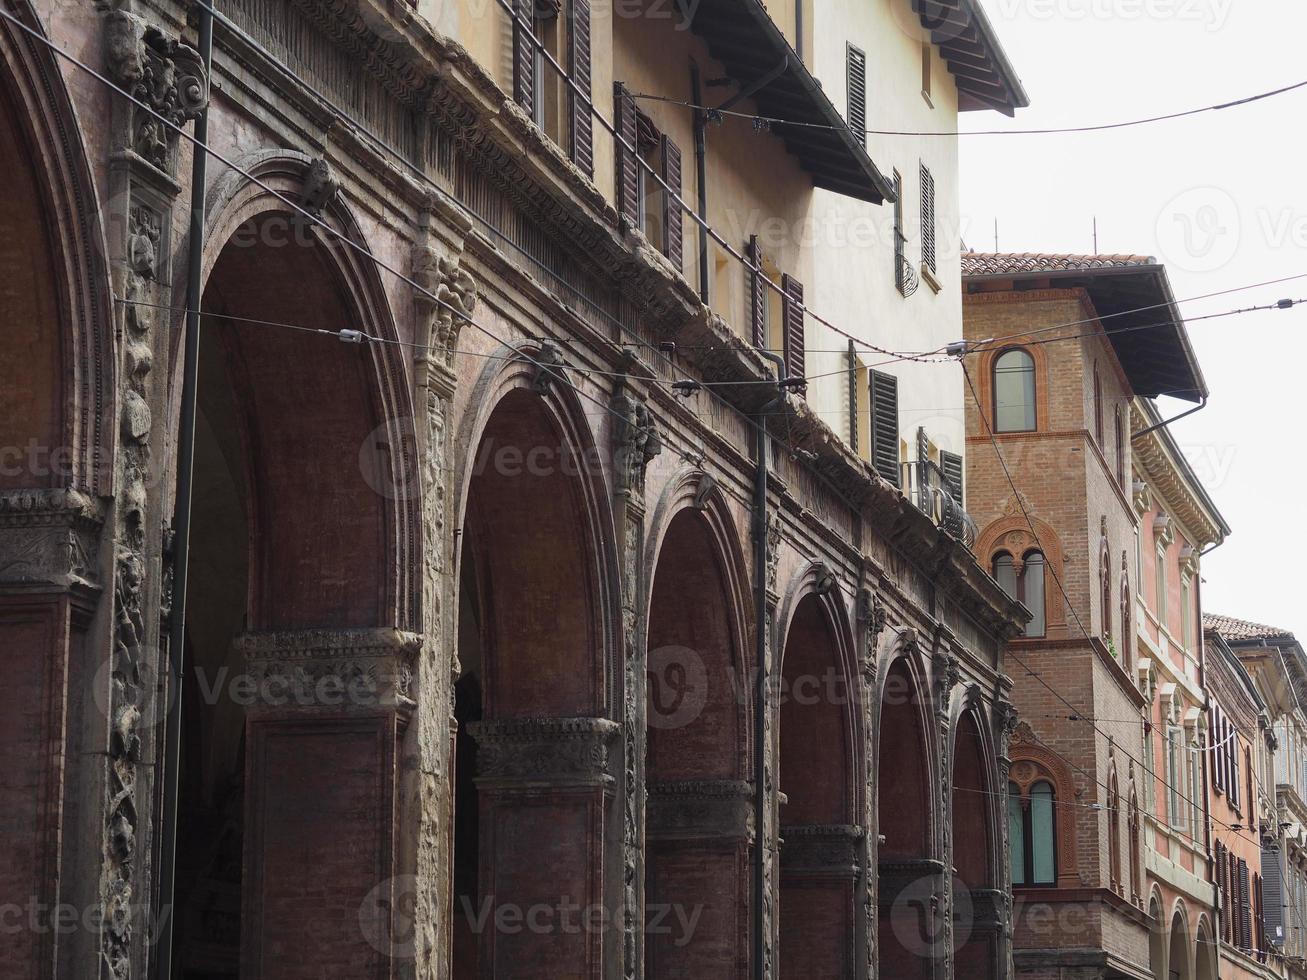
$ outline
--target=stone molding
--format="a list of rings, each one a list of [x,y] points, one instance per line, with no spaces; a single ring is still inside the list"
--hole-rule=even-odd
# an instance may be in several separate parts
[[[232,648],[246,660],[251,677],[257,684],[256,699],[250,710],[262,712],[300,708],[331,708],[349,712],[395,709],[407,716],[413,705],[416,659],[423,640],[419,635],[391,628],[365,628],[357,629],[312,629],[248,632],[234,638]]]
[[[469,727],[478,749],[476,783],[480,788],[518,790],[537,789],[598,788],[611,792],[616,784],[612,748],[622,727],[616,722],[602,718],[526,718],[476,722]]]
[[[647,806],[647,839],[652,840],[751,842],[754,838],[755,820],[752,783],[741,780],[698,780],[654,784],[649,787]]]
[[[106,515],[106,508],[99,502],[73,489],[34,489],[0,492],[0,585],[49,585],[66,589],[75,586],[94,586],[98,578],[97,559],[99,537]]]
[[[857,879],[861,872],[860,858],[866,831],[858,825],[794,825],[781,827],[781,865],[783,874],[789,877],[796,873],[804,875],[835,876]]]

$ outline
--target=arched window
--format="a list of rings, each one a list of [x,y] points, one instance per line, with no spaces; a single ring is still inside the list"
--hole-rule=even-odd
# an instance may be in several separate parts
[[[1056,845],[1055,793],[1051,783],[1041,779],[1033,784],[1026,795],[1022,795],[1020,787],[1014,782],[1009,783],[1008,811],[1012,885],[1055,885],[1057,876]]]
[[[1129,561],[1127,552],[1123,549],[1121,565],[1120,616],[1122,633],[1120,648],[1121,664],[1128,669],[1131,663],[1133,643],[1133,616],[1134,600],[1130,585],[1129,570]]]
[[[995,359],[993,371],[995,431],[1004,432],[1034,431],[1036,427],[1036,388],[1034,359],[1027,351],[1017,348],[1004,351]]]
[[[1110,888],[1119,893],[1122,889],[1121,860],[1120,808],[1116,774],[1114,769],[1109,778],[1109,790],[1107,810],[1109,851]]]
[[[1045,635],[1046,629],[1045,594],[1045,576],[1046,564],[1044,554],[1036,549],[1026,553],[1019,563],[1009,552],[1001,552],[994,557],[993,574],[995,579],[1008,595],[1024,603],[1033,615],[1025,631],[1026,637],[1039,637]]]
[[[1122,407],[1118,405],[1114,411],[1114,433],[1116,457],[1116,472],[1118,483],[1124,491],[1126,484],[1126,471],[1127,445]]]
[[[1104,420],[1102,398],[1102,386],[1098,363],[1095,362],[1093,368],[1093,405],[1095,429],[1095,437],[1101,449],[1104,445]]]
[[[1105,534],[1100,540],[1100,596],[1103,640],[1111,649],[1115,650],[1114,637],[1112,626],[1113,606],[1116,605],[1113,595],[1110,570],[1111,566],[1110,548]]]
[[[1140,814],[1137,793],[1133,781],[1130,786],[1129,817],[1129,897],[1131,901],[1138,902],[1140,894],[1139,889],[1139,880],[1141,856],[1140,849]]]

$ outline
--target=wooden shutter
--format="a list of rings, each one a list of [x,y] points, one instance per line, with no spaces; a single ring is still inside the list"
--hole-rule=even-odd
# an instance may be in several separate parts
[[[532,24],[533,20],[533,0],[513,0],[514,17],[513,30],[514,98],[530,118],[534,118],[536,90],[535,68],[536,55]]]
[[[1238,859],[1239,916],[1239,948],[1250,951],[1252,944],[1249,869],[1245,859]]]
[[[1214,847],[1215,857],[1215,882],[1218,899],[1217,903],[1221,913],[1223,923],[1229,923],[1229,906],[1225,888],[1226,876],[1226,849],[1222,842],[1217,840]]]
[[[920,170],[922,263],[929,268],[932,273],[937,272],[936,255],[936,229],[935,186],[933,175],[925,165],[921,163]]]
[[[782,279],[784,339],[784,352],[788,375],[793,378],[805,378],[806,351],[804,334],[805,312],[803,305],[804,291],[803,285],[792,276],[785,274]]]
[[[614,127],[619,138],[616,142],[616,186],[618,211],[633,228],[639,225],[640,213],[637,148],[638,134],[637,112],[634,98],[622,83],[618,82],[614,84]]]
[[[863,51],[850,44],[846,46],[847,58],[846,74],[847,78],[848,100],[847,123],[854,136],[862,146],[866,146],[866,56]]]
[[[949,491],[960,507],[963,503],[964,483],[964,461],[962,455],[942,450],[940,454],[940,468],[947,483]]]
[[[858,357],[854,340],[849,340],[846,354],[848,415],[849,420],[847,437],[849,445],[855,454],[859,453],[858,408]]]
[[[682,178],[681,151],[665,134],[661,139],[661,161],[664,180],[670,192],[663,193],[665,239],[663,252],[680,272],[683,266],[683,212],[680,201],[682,193]]]
[[[1265,931],[1270,945],[1281,946],[1284,940],[1284,911],[1283,878],[1280,862],[1280,851],[1263,847],[1261,855],[1262,887],[1261,907]]]
[[[593,151],[593,125],[591,101],[591,13],[590,0],[571,0],[571,29],[569,33],[570,62],[569,69],[575,88],[571,88],[571,160],[588,177],[594,176]]]
[[[1219,755],[1213,759],[1212,769],[1213,773],[1213,789],[1218,795],[1224,792],[1223,772]],[[1212,731],[1214,738],[1219,739],[1221,711],[1218,705],[1212,705]]]
[[[873,466],[882,477],[897,487],[901,487],[901,476],[899,454],[899,427],[898,380],[896,376],[873,369],[870,374],[871,429],[871,449]]]
[[[767,344],[765,316],[765,305],[767,301],[766,286],[763,281],[762,263],[764,258],[756,235],[750,237],[746,247],[746,254],[749,261],[755,268],[748,270],[750,288],[749,311],[752,343],[755,347],[765,348]]]

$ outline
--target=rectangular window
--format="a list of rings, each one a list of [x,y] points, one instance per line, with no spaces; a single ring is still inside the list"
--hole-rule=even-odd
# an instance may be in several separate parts
[[[921,47],[922,89],[922,95],[933,108],[932,93],[932,44],[928,41],[923,41]]]
[[[1194,653],[1194,617],[1192,613],[1192,578],[1188,575],[1183,575],[1181,585],[1180,614],[1182,618],[1182,644],[1186,653]]]
[[[930,171],[923,162],[920,166],[921,222],[922,263],[932,274],[937,273],[936,236],[936,204],[935,181]]]
[[[908,286],[910,279],[908,272],[905,255],[906,237],[904,231],[903,187],[902,175],[896,169],[893,173],[893,181],[895,193],[895,201],[893,206],[894,240],[895,284],[900,293],[906,296],[909,292]]]
[[[1164,546],[1158,548],[1156,557],[1155,578],[1155,590],[1156,594],[1155,607],[1155,614],[1159,622],[1164,629],[1168,628],[1167,619],[1167,551]]]
[[[1155,816],[1156,797],[1155,790],[1156,751],[1154,734],[1155,728],[1150,719],[1144,722],[1143,778],[1144,786],[1144,799],[1146,812]]]
[[[1181,764],[1181,751],[1180,747],[1181,731],[1176,725],[1168,726],[1167,739],[1167,761],[1166,759],[1168,821],[1171,827],[1178,829],[1184,829],[1184,811],[1180,804]]]
[[[866,143],[866,56],[864,52],[850,43],[846,47],[846,73],[848,93],[848,105],[847,118],[848,126],[859,143],[865,147]]]

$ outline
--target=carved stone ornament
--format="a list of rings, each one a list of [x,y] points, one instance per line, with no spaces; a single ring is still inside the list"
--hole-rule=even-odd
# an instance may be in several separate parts
[[[233,640],[233,648],[246,660],[253,683],[248,693],[250,710],[328,707],[337,710],[374,710],[379,706],[411,711],[416,658],[422,642],[418,635],[388,628],[371,629],[297,630],[244,633]]]
[[[462,268],[459,258],[447,256],[434,246],[422,245],[414,250],[413,280],[422,288],[414,293],[421,316],[419,325],[421,341],[428,350],[428,356],[447,367],[452,367],[462,326],[474,313],[478,296],[478,287],[473,277]]]
[[[610,719],[594,718],[548,719],[518,719],[476,722],[469,727],[477,744],[478,786],[485,788],[518,789],[553,789],[591,786],[610,790],[616,785],[610,747],[619,734],[620,726]]]
[[[612,400],[611,407],[616,417],[613,428],[614,452],[614,474],[615,488],[620,492],[642,492],[647,465],[662,452],[662,440],[651,412],[645,402],[637,398],[627,387],[623,387]]]
[[[105,508],[90,497],[71,489],[12,491],[0,494],[0,583],[24,584],[31,583],[52,584],[64,587],[93,583],[97,577],[96,560],[99,532],[105,517]]]
[[[327,207],[337,199],[341,190],[340,181],[334,174],[328,161],[322,158],[314,158],[305,175],[301,195],[301,207],[314,217],[320,217]]]
[[[862,841],[865,835],[864,828],[853,825],[791,825],[782,827],[781,863],[783,872],[791,873],[796,871],[826,875],[838,875],[856,879],[861,871]]]
[[[565,362],[562,352],[556,344],[547,341],[531,359],[538,367],[531,388],[538,394],[544,394],[550,391],[556,382],[567,380],[564,372]]]
[[[652,840],[711,841],[752,841],[754,833],[755,817],[752,784],[738,780],[706,780],[655,784],[650,786],[647,805],[648,838]]]
[[[773,509],[768,513],[766,531],[767,557],[766,570],[768,591],[772,593],[776,593],[780,548],[783,536],[783,525],[780,513]]]
[[[141,19],[122,10],[114,10],[106,16],[106,57],[110,78],[146,108],[134,106],[132,134],[133,148],[141,157],[162,170],[168,170],[170,151],[176,140],[176,129],[199,116],[209,101],[209,81],[199,54],[194,48],[167,36],[157,28],[144,25]]]

